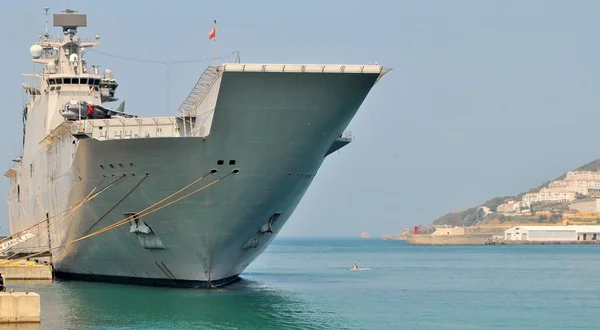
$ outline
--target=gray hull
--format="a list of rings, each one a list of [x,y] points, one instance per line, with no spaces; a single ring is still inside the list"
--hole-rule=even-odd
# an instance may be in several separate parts
[[[125,217],[127,213],[140,211],[183,187],[212,170],[218,170],[176,197],[181,196],[235,170],[239,172],[188,198],[142,218],[151,232],[139,233],[128,224],[54,251],[54,267],[58,276],[96,280],[111,280],[161,285],[204,286],[217,286],[231,283],[267,247],[284,225],[303,197],[328,153],[341,146],[338,139],[380,75],[372,73],[300,73],[224,72],[215,95],[214,114],[209,134],[204,137],[167,137],[100,140],[89,138],[76,141],[69,135],[65,135],[51,157],[62,160],[50,162],[45,174],[56,173],[51,184],[37,195],[43,205],[53,205],[75,180],[82,179],[55,211],[79,202],[96,187],[102,188],[118,180],[95,198],[81,207],[50,231],[51,245],[58,246],[117,222]],[[14,196],[9,201],[11,208],[11,227],[13,232],[36,222],[45,215],[32,195],[17,203]],[[72,159],[69,168],[60,167]],[[269,219],[274,220],[268,230]]]

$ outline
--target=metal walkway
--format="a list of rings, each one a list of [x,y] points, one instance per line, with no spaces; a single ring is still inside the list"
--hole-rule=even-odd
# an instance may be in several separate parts
[[[219,66],[208,66],[200,77],[196,84],[186,99],[182,103],[177,110],[185,116],[195,116],[195,111],[198,106],[203,99],[212,83],[218,78],[221,73],[221,70],[219,70]]]

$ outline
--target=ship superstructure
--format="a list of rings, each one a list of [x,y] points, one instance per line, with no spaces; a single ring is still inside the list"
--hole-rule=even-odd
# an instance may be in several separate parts
[[[343,132],[373,86],[386,71],[379,65],[230,64],[208,66],[179,110],[181,115],[170,117],[145,117],[126,113],[123,102],[115,108],[105,104],[116,101],[115,93],[118,83],[109,69],[100,74],[97,66],[90,67],[84,57],[86,48],[100,46],[100,38],[84,39],[77,34],[79,28],[87,26],[87,15],[71,11],[54,14],[54,26],[62,28],[62,37],[53,39],[47,30],[30,50],[34,62],[43,65],[42,72],[34,75],[40,82],[35,86],[22,85],[30,98],[24,110],[23,153],[5,175],[10,179],[9,208],[11,234],[16,235],[26,230],[35,234],[40,244],[51,249],[56,275],[60,277],[199,287],[224,285],[233,281],[270,243],[296,208],[325,158],[351,141]],[[183,189],[194,192],[166,206],[162,201]],[[162,207],[149,213],[143,210]]]

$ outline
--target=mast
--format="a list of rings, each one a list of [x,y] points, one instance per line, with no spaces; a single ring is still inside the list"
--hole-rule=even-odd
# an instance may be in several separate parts
[[[48,21],[49,9],[51,8],[47,7],[44,7],[45,13],[45,31],[43,35],[46,39],[48,39],[50,35],[49,34]]]

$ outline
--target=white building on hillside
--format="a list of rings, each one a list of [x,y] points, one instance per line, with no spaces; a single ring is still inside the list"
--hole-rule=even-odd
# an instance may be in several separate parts
[[[565,190],[570,191],[584,195],[589,195],[589,189],[586,183],[585,182],[575,181],[571,181],[557,180],[559,181],[554,181],[549,184],[548,187],[549,189],[560,188]]]
[[[567,173],[566,178],[563,180],[566,182],[573,182],[584,186],[592,190],[600,190],[600,172],[588,171],[572,171]]]
[[[600,172],[592,171],[569,171],[566,175],[565,181],[566,180],[579,180],[582,178],[589,178],[600,179]]]
[[[600,237],[600,226],[580,226],[577,225],[573,226],[523,226],[513,227],[505,230],[505,240],[527,241],[550,242],[584,241],[598,241]]]
[[[511,200],[503,204],[497,206],[496,212],[507,216],[510,215],[514,215],[521,214],[521,208],[524,208],[528,206],[523,203],[524,202]]]
[[[483,211],[484,215],[488,215],[493,213],[489,207],[485,206],[481,206],[478,211],[478,212]]]
[[[572,201],[576,199],[576,193],[567,188],[543,188],[537,193],[529,193],[524,195],[522,199],[523,202],[529,205],[529,204],[537,202],[568,202]]]

